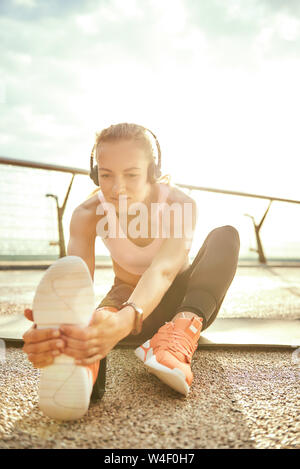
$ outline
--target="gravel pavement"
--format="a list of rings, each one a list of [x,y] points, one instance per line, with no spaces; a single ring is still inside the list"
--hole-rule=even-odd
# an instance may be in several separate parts
[[[20,348],[9,347],[6,351],[6,359],[0,362],[0,448],[166,448],[170,449],[217,448],[300,448],[300,402],[299,398],[300,368],[299,354],[290,350],[241,348],[200,349],[195,353],[192,365],[194,381],[188,398],[181,396],[150,374],[129,348],[118,348],[109,353],[108,360],[106,392],[102,400],[91,404],[88,414],[78,421],[61,423],[45,417],[39,410],[37,404],[37,388],[40,371],[33,368]],[[300,268],[251,268],[239,267],[220,311],[220,317],[243,317],[300,319]],[[20,313],[31,304],[35,287],[44,271],[0,271],[0,314],[10,315]],[[98,269],[95,276],[96,294],[99,299],[109,290],[113,277],[111,269]]]

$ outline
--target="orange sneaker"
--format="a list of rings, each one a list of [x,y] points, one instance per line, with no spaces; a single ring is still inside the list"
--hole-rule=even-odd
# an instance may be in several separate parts
[[[154,374],[165,383],[181,394],[187,395],[193,380],[193,374],[191,370],[191,362],[193,354],[196,350],[202,327],[202,318],[194,317],[192,319],[186,318],[179,318],[172,322],[168,322],[158,330],[158,332],[149,340],[135,350],[136,356],[142,360],[150,372]]]
[[[63,324],[71,324],[86,327],[91,321],[95,308],[95,301],[92,279],[86,263],[78,256],[66,256],[53,263],[44,274],[36,290],[32,308],[34,321],[38,328],[58,328]],[[100,361],[88,366],[75,365],[75,358],[62,354],[55,358],[52,364],[46,367],[42,368],[39,387],[39,406],[45,415],[55,419],[64,420],[72,420],[80,418],[87,412],[94,384],[98,374]]]

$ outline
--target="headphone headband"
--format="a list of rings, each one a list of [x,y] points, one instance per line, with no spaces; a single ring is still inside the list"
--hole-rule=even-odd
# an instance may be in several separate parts
[[[144,127],[142,128],[146,131],[149,131],[153,137],[154,137],[158,153],[157,156],[157,161],[156,165],[160,170],[161,166],[161,152],[160,145],[156,136],[150,129]]]

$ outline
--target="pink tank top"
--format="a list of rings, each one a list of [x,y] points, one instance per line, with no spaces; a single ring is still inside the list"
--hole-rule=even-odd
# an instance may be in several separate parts
[[[159,194],[156,209],[157,207],[157,219],[159,222],[157,228],[157,234],[153,241],[148,245],[143,247],[139,247],[130,240],[123,231],[119,220],[114,209],[112,209],[112,205],[107,203],[101,190],[98,192],[98,196],[109,224],[117,227],[116,233],[116,237],[102,237],[103,242],[110,252],[112,259],[125,270],[130,273],[137,275],[142,275],[152,262],[155,255],[158,251],[162,243],[166,239],[161,236],[162,232],[161,227],[162,214],[164,207],[164,203],[166,202],[170,189],[168,185],[160,183],[159,186]]]

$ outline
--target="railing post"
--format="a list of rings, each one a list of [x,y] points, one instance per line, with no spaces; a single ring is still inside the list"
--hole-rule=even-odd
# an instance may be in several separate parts
[[[264,254],[263,248],[260,236],[260,230],[272,203],[272,200],[270,200],[269,204],[259,224],[257,225],[256,225],[254,217],[248,214],[243,214],[246,216],[250,217],[252,220],[254,227],[257,245],[257,249],[249,249],[251,250],[258,253],[259,257],[259,262],[263,264],[267,264],[266,258]]]
[[[60,258],[66,256],[66,251],[64,235],[63,226],[63,217],[66,205],[69,195],[73,182],[75,174],[73,174],[62,206],[61,207],[59,206],[58,199],[57,195],[53,194],[46,194],[46,197],[51,197],[55,199],[56,203],[57,213],[58,231],[59,239],[58,243],[59,247],[59,256]]]

